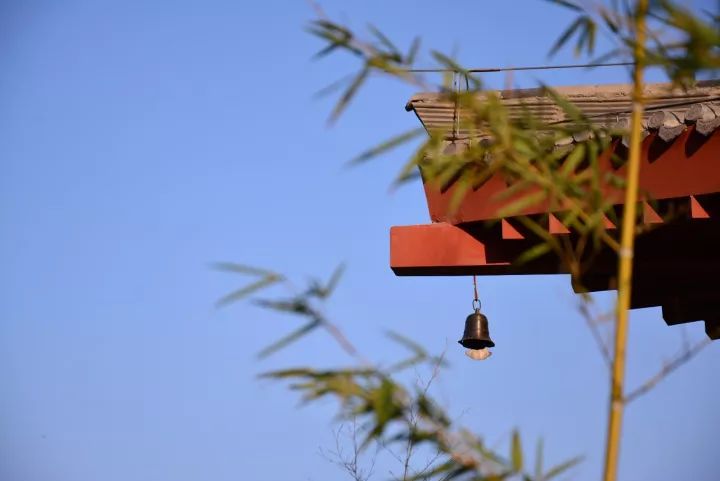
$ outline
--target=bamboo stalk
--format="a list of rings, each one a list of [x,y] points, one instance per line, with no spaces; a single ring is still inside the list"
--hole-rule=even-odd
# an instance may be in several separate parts
[[[645,56],[644,48],[646,32],[645,19],[648,8],[648,0],[638,0],[635,20],[636,36],[634,50],[635,67],[633,73],[633,106],[630,129],[630,144],[624,207],[621,234],[621,240],[618,261],[618,295],[616,307],[615,340],[613,364],[611,377],[610,396],[604,476],[604,481],[615,481],[617,477],[618,463],[624,406],[624,385],[629,308],[630,307],[635,228],[637,213],[638,183],[640,162],[641,132],[641,124],[643,112],[643,72]]]

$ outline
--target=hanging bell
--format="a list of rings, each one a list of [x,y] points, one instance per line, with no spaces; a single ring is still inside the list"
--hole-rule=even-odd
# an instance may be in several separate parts
[[[464,333],[462,339],[458,341],[463,347],[474,350],[477,350],[496,346],[490,337],[487,318],[484,314],[480,313],[479,309],[475,309],[474,313],[468,316],[465,323]]]

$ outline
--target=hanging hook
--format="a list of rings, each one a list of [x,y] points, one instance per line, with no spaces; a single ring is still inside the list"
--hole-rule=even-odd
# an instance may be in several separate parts
[[[479,311],[481,307],[481,303],[479,299],[477,287],[477,279],[476,275],[473,275],[473,283],[474,297],[472,303],[473,309],[477,311]]]

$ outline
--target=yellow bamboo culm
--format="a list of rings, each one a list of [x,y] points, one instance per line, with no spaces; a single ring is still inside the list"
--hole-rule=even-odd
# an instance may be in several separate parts
[[[644,47],[646,32],[645,18],[648,10],[648,0],[638,0],[635,22],[636,34],[634,52],[635,65],[633,75],[633,107],[630,128],[630,144],[627,175],[627,182],[621,232],[621,240],[618,258],[618,295],[616,309],[614,352],[611,380],[606,452],[605,458],[604,481],[616,481],[617,475],[620,443],[624,404],[624,385],[629,306],[630,307],[635,229],[637,213],[638,183],[640,163],[641,134],[643,111],[643,72],[645,57]]]

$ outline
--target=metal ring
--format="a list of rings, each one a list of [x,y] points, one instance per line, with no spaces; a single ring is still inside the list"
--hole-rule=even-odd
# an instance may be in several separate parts
[[[480,300],[478,299],[474,299],[472,302],[473,309],[478,310],[480,310],[481,306]]]

